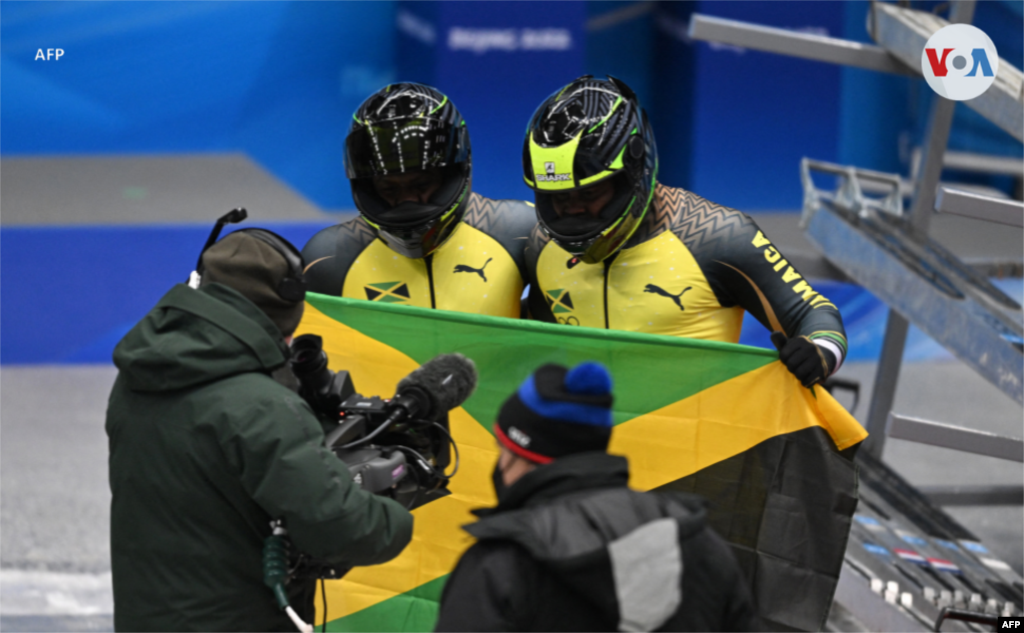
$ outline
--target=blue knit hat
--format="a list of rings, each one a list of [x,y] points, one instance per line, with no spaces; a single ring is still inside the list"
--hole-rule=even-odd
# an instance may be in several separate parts
[[[498,415],[495,430],[499,442],[513,452],[536,463],[545,464],[559,457],[574,453],[606,450],[611,437],[612,421],[612,380],[607,370],[599,363],[585,362],[571,369],[555,364],[544,365],[524,381],[518,390],[506,400]]]

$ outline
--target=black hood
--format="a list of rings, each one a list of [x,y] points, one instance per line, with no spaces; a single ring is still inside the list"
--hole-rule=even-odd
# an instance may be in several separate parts
[[[681,542],[702,532],[706,521],[705,503],[700,498],[682,493],[641,493],[627,488],[628,468],[625,458],[599,453],[583,453],[557,459],[526,474],[511,487],[497,508],[476,512],[484,518],[464,529],[479,540],[498,539],[514,541],[526,549],[531,556],[614,621],[629,622],[639,630],[653,630],[665,622],[678,608],[682,577]]]

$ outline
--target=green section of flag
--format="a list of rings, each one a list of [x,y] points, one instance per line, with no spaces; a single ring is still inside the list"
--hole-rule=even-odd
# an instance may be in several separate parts
[[[363,610],[327,623],[327,631],[351,632],[366,631],[432,631],[436,623],[441,594],[448,575],[444,575],[403,594],[395,596]]]
[[[488,430],[502,402],[540,365],[550,362],[571,366],[589,359],[614,367],[616,402],[614,416],[616,425],[695,394],[714,385],[763,366],[777,359],[776,351],[732,344],[638,333],[567,326],[514,319],[476,315],[331,297],[309,293],[306,300],[326,315],[405,354],[421,364],[442,353],[459,352],[474,360],[480,373],[477,392],[462,406]],[[352,377],[358,390],[359,376]],[[389,396],[393,394],[363,394]]]

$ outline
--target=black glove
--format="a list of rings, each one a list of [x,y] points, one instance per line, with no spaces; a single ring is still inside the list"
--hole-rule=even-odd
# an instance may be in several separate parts
[[[815,344],[806,336],[789,338],[782,332],[771,333],[771,340],[779,352],[780,359],[804,387],[810,387],[828,377],[835,368],[836,360],[832,353]]]

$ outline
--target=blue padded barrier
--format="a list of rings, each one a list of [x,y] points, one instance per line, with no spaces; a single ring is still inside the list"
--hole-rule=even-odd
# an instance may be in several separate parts
[[[3,333],[0,339],[0,364],[84,363],[110,363],[113,346],[145,314],[173,284],[186,281],[213,226],[205,225],[50,227],[3,227],[0,231],[0,286],[3,290],[0,317]],[[329,225],[330,221],[301,223],[263,222],[251,225],[271,229],[301,248],[316,231]]]

